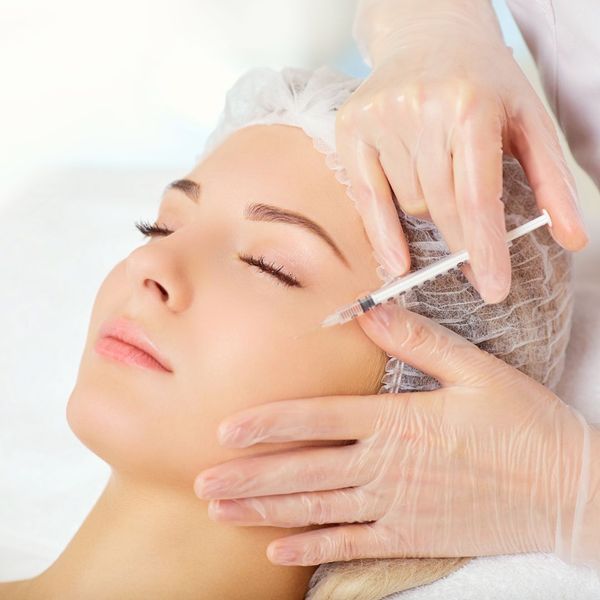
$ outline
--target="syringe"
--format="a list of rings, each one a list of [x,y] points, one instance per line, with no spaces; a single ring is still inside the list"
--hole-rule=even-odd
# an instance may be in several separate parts
[[[324,327],[345,323],[375,307],[415,287],[446,273],[452,269],[461,265],[469,260],[469,253],[465,250],[451,254],[436,262],[418,271],[398,278],[371,293],[340,309],[325,319],[321,324]],[[515,228],[507,233],[506,241],[509,247],[512,241],[545,225],[553,226],[547,210],[542,209],[542,215]]]

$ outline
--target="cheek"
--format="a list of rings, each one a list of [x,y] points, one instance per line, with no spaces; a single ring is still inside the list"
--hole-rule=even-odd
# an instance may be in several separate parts
[[[205,418],[212,418],[211,426],[215,427],[222,418],[247,407],[278,400],[369,391],[364,389],[364,361],[373,354],[373,345],[355,322],[339,328],[322,329],[319,325],[326,311],[310,296],[292,291],[269,290],[263,299],[260,294],[205,296],[201,305],[209,311],[199,315],[193,322],[193,335],[187,335],[190,381],[194,383],[187,390],[190,406],[196,405]]]
[[[196,475],[205,468],[238,456],[276,450],[279,446],[256,447],[241,451],[222,448],[215,437],[218,424],[223,418],[245,408],[276,400],[364,392],[356,378],[370,343],[356,324],[325,330],[317,327],[326,310],[298,292],[277,289],[260,278],[210,277],[211,284],[199,290],[188,313],[172,320],[170,331],[159,334],[169,346],[175,366],[175,374],[169,375],[106,363],[94,353],[93,348],[99,325],[109,316],[123,312],[128,306],[130,292],[121,262],[107,277],[97,295],[76,385],[69,399],[67,415],[70,426],[83,443],[115,468],[134,472],[139,476],[162,480],[191,489]]]
[[[250,295],[245,296],[242,304],[233,294],[210,298],[204,296],[202,306],[209,311],[198,316],[193,322],[194,334],[187,336],[188,345],[187,377],[177,405],[185,407],[173,429],[179,433],[169,444],[178,456],[178,465],[187,465],[187,476],[192,481],[201,470],[233,458],[297,446],[314,445],[301,442],[290,444],[265,444],[242,450],[225,449],[218,444],[216,434],[219,423],[226,417],[244,409],[273,401],[331,395],[373,392],[364,388],[363,379],[359,377],[365,356],[372,352],[371,343],[356,324],[345,328],[322,330],[314,325],[320,321],[306,315],[306,299],[294,308],[274,302],[260,302]]]
[[[283,396],[290,386],[282,384],[288,379],[287,366],[290,361],[287,351],[293,351],[293,326],[289,323],[280,322],[273,313],[274,304],[259,301],[250,294],[218,293],[214,286],[209,294],[204,294],[198,304],[198,313],[189,317],[189,334],[183,339],[186,348],[185,367],[185,381],[181,381],[183,402],[188,411],[188,423],[195,423],[202,431],[200,438],[195,431],[198,448],[196,456],[214,462],[240,453],[231,454],[218,445],[216,438],[216,429],[223,418],[240,410]]]

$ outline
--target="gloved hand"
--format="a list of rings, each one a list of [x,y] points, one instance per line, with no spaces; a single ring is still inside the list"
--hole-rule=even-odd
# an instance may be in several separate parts
[[[505,299],[510,287],[510,266],[502,204],[502,153],[514,155],[523,166],[540,208],[546,208],[553,220],[552,232],[557,242],[568,250],[580,250],[588,241],[577,207],[575,183],[565,161],[552,120],[505,43],[489,0],[362,0],[356,15],[353,35],[374,69],[340,110],[336,118],[336,147],[351,184],[348,192],[355,201],[377,259],[391,274],[400,275],[409,268],[410,258],[392,198],[392,189],[401,208],[410,215],[432,218],[452,252],[467,248],[471,262],[463,270],[487,303]]]
[[[198,497],[210,499],[209,512],[213,519],[239,524],[296,527],[318,524],[346,523],[274,540],[266,554],[275,563],[309,565],[361,557],[433,557],[472,556],[539,551],[554,552],[566,562],[581,562],[600,568],[600,431],[589,426],[582,416],[542,385],[436,323],[393,304],[382,305],[358,318],[365,333],[388,353],[435,377],[443,387],[429,392],[290,400],[263,404],[225,419],[218,430],[221,443],[231,447],[245,447],[261,442],[337,440],[338,446],[300,448],[233,460],[206,470],[197,477],[194,488]],[[357,440],[340,446],[339,440]]]

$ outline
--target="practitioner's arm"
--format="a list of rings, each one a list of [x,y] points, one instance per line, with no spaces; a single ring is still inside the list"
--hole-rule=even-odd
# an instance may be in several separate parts
[[[600,102],[600,70],[598,64],[600,53],[600,38],[597,34],[597,25],[600,20],[600,3],[587,0],[506,0],[537,65],[548,102],[555,114],[568,142],[574,157],[593,179],[600,190],[600,119],[596,116]]]

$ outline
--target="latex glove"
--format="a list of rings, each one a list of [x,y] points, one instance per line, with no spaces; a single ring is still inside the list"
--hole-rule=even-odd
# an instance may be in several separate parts
[[[317,529],[272,541],[266,555],[275,563],[308,565],[365,557],[441,557],[507,554],[537,551],[553,552],[567,562],[579,562],[600,568],[600,431],[589,426],[581,415],[540,384],[437,323],[389,303],[358,317],[366,334],[387,352],[435,377],[444,387],[428,392],[329,397],[281,401],[260,405],[223,420],[218,432],[221,443],[231,447],[245,447],[258,443],[327,440],[358,440],[352,444],[286,450],[266,455],[235,459],[204,471],[196,478],[194,490],[199,497],[208,499],[211,518],[236,524],[287,527],[339,523],[343,525]]]
[[[546,208],[552,218],[555,241],[571,251],[580,250],[588,241],[577,207],[575,183],[565,161],[552,120],[504,42],[489,0],[362,0],[355,19],[354,36],[374,69],[339,111],[336,118],[336,147],[351,184],[348,193],[354,198],[378,261],[393,275],[406,272],[411,261],[394,205],[392,190],[401,208],[410,215],[432,218],[452,252],[467,248],[471,261],[464,271],[486,302],[503,300],[510,289],[510,262],[505,236],[502,171],[502,153],[515,156],[523,166],[540,208]]]

